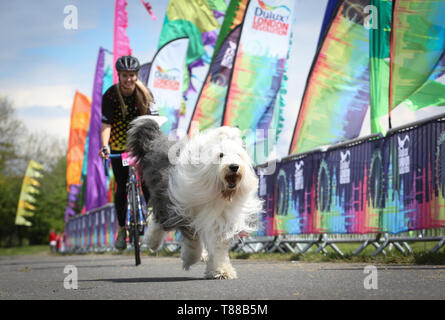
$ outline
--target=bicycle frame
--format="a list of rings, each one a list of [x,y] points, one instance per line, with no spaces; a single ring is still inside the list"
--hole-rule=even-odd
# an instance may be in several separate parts
[[[127,184],[127,210],[126,227],[130,229],[131,223],[134,223],[134,218],[136,215],[137,219],[136,224],[140,233],[142,233],[141,227],[145,226],[146,217],[145,213],[143,209],[145,205],[142,199],[144,199],[142,194],[141,187],[137,174],[136,170],[134,166],[129,166],[129,178]],[[133,212],[132,203],[136,204],[135,212]],[[136,197],[132,199],[131,197]]]
[[[125,154],[110,154],[110,158],[121,158],[123,166],[129,166],[129,176],[126,187],[127,191],[127,205],[126,224],[126,228],[129,232],[130,236],[129,242],[132,243],[135,251],[136,266],[141,263],[140,254],[140,245],[139,240],[140,236],[144,234],[144,229],[147,221],[145,211],[144,209],[146,205],[143,199],[142,189],[137,172],[132,160]]]

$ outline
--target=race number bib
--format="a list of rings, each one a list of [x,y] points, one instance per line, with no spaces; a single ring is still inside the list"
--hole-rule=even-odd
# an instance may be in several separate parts
[[[121,156],[122,161],[122,165],[125,167],[130,165],[130,160],[128,152],[124,153],[122,153]]]

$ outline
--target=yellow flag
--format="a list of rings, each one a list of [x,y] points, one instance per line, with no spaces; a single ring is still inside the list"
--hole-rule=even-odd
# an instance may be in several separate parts
[[[16,225],[31,226],[31,223],[24,218],[33,216],[33,212],[36,208],[30,203],[35,200],[34,195],[38,194],[38,189],[37,189],[40,185],[37,179],[43,176],[39,170],[43,170],[43,166],[35,161],[31,160],[26,171],[21,190],[21,192],[17,208],[17,211],[15,223]]]

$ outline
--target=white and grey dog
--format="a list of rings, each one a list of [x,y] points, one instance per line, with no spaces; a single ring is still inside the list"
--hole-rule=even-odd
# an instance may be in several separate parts
[[[153,208],[154,216],[148,228],[147,243],[152,250],[157,250],[162,243],[166,232],[175,229],[182,232],[181,256],[185,270],[200,260],[204,247],[208,253],[205,277],[212,279],[233,279],[238,277],[230,261],[228,250],[233,239],[242,232],[247,233],[257,230],[259,221],[259,215],[262,210],[262,201],[257,197],[258,179],[253,169],[251,161],[244,147],[239,129],[228,127],[211,129],[195,135],[180,146],[170,141],[160,132],[158,124],[147,116],[143,116],[134,120],[129,131],[127,144],[131,155],[135,157],[139,172],[150,195],[150,203]]]

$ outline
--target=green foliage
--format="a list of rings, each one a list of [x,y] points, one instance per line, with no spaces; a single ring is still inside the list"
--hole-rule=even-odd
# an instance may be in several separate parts
[[[34,215],[34,216],[28,220],[33,224],[32,227],[27,230],[27,236],[30,240],[30,244],[37,244],[46,243],[48,239],[49,230],[53,229],[57,232],[63,232],[65,223],[64,220],[64,215],[67,202],[66,179],[66,157],[60,157],[57,163],[47,171],[44,174],[40,181],[40,185],[39,189],[40,193],[35,196],[36,201]]]
[[[66,179],[66,142],[43,133],[37,134],[32,134],[27,131],[24,124],[15,116],[14,109],[8,99],[0,96],[0,247],[9,247],[26,243],[37,244],[47,244],[50,229],[54,229],[58,232],[64,231],[64,213],[67,202]],[[33,204],[36,208],[32,217],[26,219],[32,223],[32,227],[16,226],[15,221],[18,202],[26,169],[31,159],[40,163],[46,168],[40,181],[39,193],[33,197],[37,200]]]
[[[16,176],[12,176],[6,177],[0,174],[0,246],[10,246],[14,244],[15,240],[15,230],[16,232],[15,219],[16,213],[23,177]]]
[[[0,248],[0,256],[6,256],[25,255],[29,255],[46,253],[50,252],[49,251],[48,243],[44,245],[28,246],[18,247]]]

